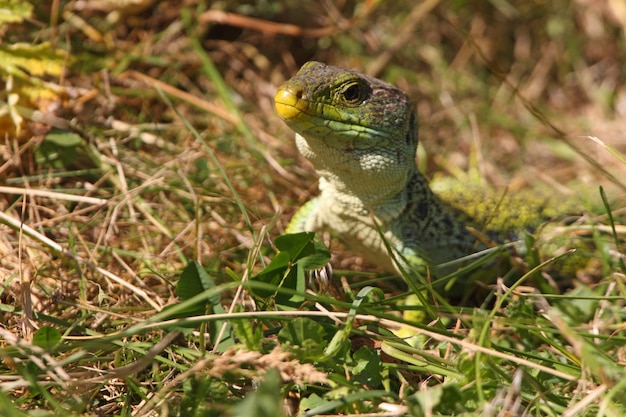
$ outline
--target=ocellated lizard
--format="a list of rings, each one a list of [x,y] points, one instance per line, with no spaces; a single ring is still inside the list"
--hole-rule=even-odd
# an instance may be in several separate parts
[[[481,246],[476,236],[468,231],[467,225],[473,227],[492,237],[497,235],[502,242],[526,229],[531,229],[559,213],[548,199],[527,193],[510,195],[474,187],[470,190],[446,191],[438,196],[432,191],[427,181],[417,168],[415,159],[418,140],[418,127],[415,109],[407,94],[390,84],[355,72],[317,62],[305,63],[297,74],[281,86],[275,96],[275,107],[279,115],[296,134],[296,143],[300,153],[312,163],[320,176],[320,195],[307,203],[296,213],[288,228],[287,232],[331,230],[343,241],[370,260],[389,270],[424,268],[427,264],[437,275],[451,270],[437,266],[476,252]]]

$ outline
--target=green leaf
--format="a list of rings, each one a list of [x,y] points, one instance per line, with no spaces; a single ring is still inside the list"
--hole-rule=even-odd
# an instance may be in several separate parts
[[[301,414],[305,411],[319,407],[323,407],[327,405],[329,401],[324,399],[315,393],[314,393],[307,397],[302,399],[300,403],[299,414]]]
[[[287,234],[280,236],[275,239],[275,245],[282,252],[288,252],[291,262],[297,262],[300,266],[306,270],[318,269],[324,267],[330,260],[330,254],[324,244],[320,241],[316,239],[316,234],[312,232],[299,232],[301,233]]]
[[[427,416],[435,414],[444,413],[447,415],[456,415],[462,401],[462,396],[458,386],[450,384],[446,385],[437,385],[416,393],[410,397],[408,402],[410,411],[412,416]]]
[[[259,385],[257,390],[248,395],[245,399],[234,407],[232,415],[239,417],[281,417],[285,415],[284,412],[283,399],[281,393],[281,377],[279,371],[272,367],[266,374],[263,380]]]
[[[84,147],[84,143],[81,137],[73,132],[55,129],[45,135],[44,139],[37,148],[35,154],[36,160],[39,165],[43,165],[47,164],[59,169],[68,169],[76,164],[80,154],[86,154]]]
[[[56,346],[58,346],[61,341],[62,337],[61,333],[56,329],[50,326],[44,326],[35,332],[33,339],[33,344],[43,349],[48,352],[52,352]]]
[[[202,266],[197,261],[192,261],[186,266],[182,272],[176,287],[176,293],[183,302],[192,298],[203,292],[216,287],[215,282]],[[211,342],[214,346],[217,345],[217,350],[221,352],[234,344],[234,337],[231,324],[226,320],[210,320],[208,323]],[[206,314],[210,312],[214,314],[224,314],[227,312],[220,303],[220,298],[219,294],[215,294],[204,301],[200,301],[189,307],[170,316],[170,318],[182,318]],[[163,309],[165,311],[179,306],[171,305]]]
[[[183,302],[215,286],[214,282],[201,265],[194,261],[188,264],[182,272],[176,287],[176,294]],[[169,318],[182,318],[196,316],[206,314],[210,309],[215,313],[224,312],[219,303],[220,299],[219,295],[215,295],[206,301],[200,301],[189,306],[170,315]],[[167,305],[163,310],[164,312],[174,308],[180,309],[177,304]],[[197,327],[194,323],[191,327]]]
[[[330,261],[330,255],[323,243],[314,241],[315,234],[310,232],[299,233],[282,235],[275,239],[275,243],[280,252],[271,260],[270,264],[251,280],[270,284],[278,288],[292,289],[296,294],[278,292],[274,290],[255,290],[255,295],[265,299],[276,295],[275,304],[287,309],[297,308],[305,299],[303,295],[306,289],[307,271],[325,266]]]
[[[366,384],[373,388],[379,387],[381,385],[383,372],[381,362],[377,350],[362,345],[353,355],[353,359],[356,363],[352,368],[352,373],[356,381],[362,384]]]
[[[304,270],[313,270],[322,268],[330,262],[330,254],[324,243],[318,240],[313,240],[301,253],[301,258],[296,261]]]
[[[284,343],[288,343],[295,346],[302,346],[305,340],[311,340],[320,344],[325,344],[326,331],[322,325],[315,321],[304,317],[300,317],[291,321],[279,332],[278,337],[279,342]]]
[[[341,399],[337,400],[328,401],[315,408],[311,409],[299,416],[302,417],[311,417],[323,414],[328,414],[343,406],[356,402],[367,402],[377,400],[381,400],[384,398],[394,397],[393,393],[381,390],[375,390],[369,391],[365,390],[361,390],[344,396]]]
[[[282,279],[286,270],[287,270],[290,264],[289,254],[285,252],[281,252],[276,255],[266,267],[257,275],[253,279],[258,281],[276,285],[278,285]]]
[[[176,293],[181,300],[187,300],[207,290],[215,287],[215,283],[211,277],[201,265],[197,261],[192,261],[186,266],[181,275],[176,287]],[[215,295],[208,300],[211,304],[215,305],[219,304],[220,299],[219,295]]]
[[[229,320],[211,320],[209,323],[209,330],[211,343],[213,346],[217,346],[217,351],[222,352],[222,353],[227,349],[235,344],[233,328]],[[226,314],[226,311],[221,304],[216,304],[212,306],[212,312],[215,314]]]
[[[303,295],[306,290],[306,280],[305,271],[296,264],[287,274],[280,286],[282,288],[290,289],[296,292],[296,294],[282,293],[278,293],[276,297],[276,304],[281,305],[287,309],[297,308],[305,299]]]
[[[287,252],[290,256],[290,260],[295,261],[300,257],[300,253],[307,247],[315,236],[315,232],[301,232],[297,233],[281,235],[274,240],[274,243],[280,252]]]
[[[265,267],[259,274],[251,278],[252,281],[257,281],[273,285],[277,288],[281,283],[290,265],[289,254],[284,252],[280,252],[271,260],[270,264]],[[273,290],[259,289],[254,289],[254,294],[262,298],[268,298],[274,295],[277,291]]]
[[[324,357],[323,352],[327,342],[325,339],[326,333],[324,327],[320,324],[308,318],[296,318],[287,324],[278,334],[278,340],[285,349],[296,355],[299,359],[304,361],[315,360],[320,360]]]
[[[81,137],[77,134],[73,132],[69,131],[54,130],[49,133],[45,135],[45,139],[43,140],[50,142],[50,143],[60,147],[76,147],[80,145],[83,141]]]
[[[170,312],[166,317],[169,319],[184,318],[202,315],[207,313],[206,306],[200,303],[194,304],[181,309],[180,308],[177,303],[175,304],[167,305],[161,310],[165,313],[175,308],[177,309],[175,313]],[[196,328],[198,323],[192,323],[182,325],[178,324],[174,327],[192,328]]]
[[[255,326],[254,322],[250,320],[232,320],[233,330],[234,333],[247,349],[253,351],[258,351],[261,349],[261,345],[263,338],[263,332],[260,325]]]

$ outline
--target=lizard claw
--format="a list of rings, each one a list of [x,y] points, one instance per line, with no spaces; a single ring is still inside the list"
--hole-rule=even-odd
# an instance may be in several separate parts
[[[319,269],[309,271],[309,286],[315,291],[319,293],[325,292],[328,288],[333,274],[332,266],[329,262],[325,266]]]

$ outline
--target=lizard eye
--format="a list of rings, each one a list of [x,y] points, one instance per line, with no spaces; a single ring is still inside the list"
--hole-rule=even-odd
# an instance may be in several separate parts
[[[341,93],[341,96],[345,102],[352,104],[358,103],[362,98],[362,89],[359,83],[354,82],[349,84],[345,87]]]

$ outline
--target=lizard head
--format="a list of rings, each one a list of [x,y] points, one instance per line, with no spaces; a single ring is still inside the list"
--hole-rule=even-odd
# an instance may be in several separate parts
[[[410,175],[415,169],[415,155],[417,144],[417,126],[414,106],[403,91],[383,81],[348,70],[315,62],[305,63],[295,76],[280,86],[275,96],[275,107],[279,116],[296,134],[296,143],[303,156],[311,161],[320,175],[335,189],[361,199],[365,206],[382,202],[403,190]]]
[[[279,87],[275,97],[275,106],[278,114],[290,128],[303,136],[325,138],[329,145],[344,150],[389,147],[398,147],[394,142],[399,140],[403,142],[415,127],[410,125],[414,122],[414,108],[407,95],[401,90],[383,81],[348,70],[313,61],[305,63],[296,75]],[[400,147],[407,146],[416,147],[417,137],[414,142]]]

